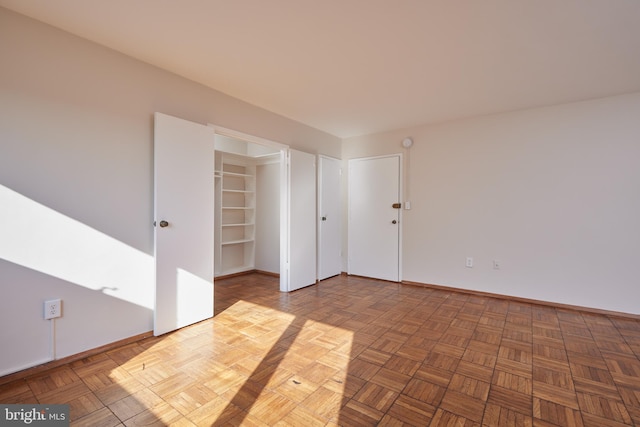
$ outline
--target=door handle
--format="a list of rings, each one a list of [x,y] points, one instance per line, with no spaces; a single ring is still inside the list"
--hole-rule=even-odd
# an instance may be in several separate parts
[[[160,226],[160,227],[164,228],[170,225],[169,224],[167,221],[163,220],[161,220],[159,224]]]
[[[397,220],[392,220],[392,224],[396,224],[397,222]]]

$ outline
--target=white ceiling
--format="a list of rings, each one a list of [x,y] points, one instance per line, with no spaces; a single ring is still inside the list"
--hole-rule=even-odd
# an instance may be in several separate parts
[[[223,0],[0,0],[0,5],[114,49],[243,100],[340,137],[347,137],[478,115],[588,99],[640,90],[640,0]]]

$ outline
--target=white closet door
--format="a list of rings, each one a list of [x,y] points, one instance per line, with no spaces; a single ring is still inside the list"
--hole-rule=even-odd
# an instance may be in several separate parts
[[[291,291],[316,283],[316,269],[317,262],[316,249],[316,159],[314,155],[290,149],[289,154],[289,257],[289,283],[288,290]]]
[[[322,280],[340,274],[342,269],[341,248],[341,161],[337,159],[323,156],[319,156],[318,165],[318,240],[318,279]]]
[[[154,335],[160,335],[213,316],[214,204],[214,129],[212,128],[162,114],[155,113],[154,152],[155,255],[156,285],[154,324]]]

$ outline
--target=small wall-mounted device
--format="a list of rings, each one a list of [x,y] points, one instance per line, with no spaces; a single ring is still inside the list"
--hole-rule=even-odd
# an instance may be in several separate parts
[[[402,146],[406,148],[410,148],[412,146],[413,142],[412,138],[408,137],[405,137],[402,142]]]

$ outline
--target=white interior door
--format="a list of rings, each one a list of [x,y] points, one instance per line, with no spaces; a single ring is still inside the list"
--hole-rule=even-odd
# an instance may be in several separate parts
[[[318,164],[318,280],[321,280],[340,274],[342,269],[341,248],[341,160],[319,155]]]
[[[381,157],[349,160],[348,253],[348,274],[358,275],[392,281],[400,281],[399,257],[400,245],[400,209],[396,209],[392,205],[400,202],[400,155]]]
[[[214,142],[215,132],[212,128],[162,114],[156,112],[154,132],[154,180],[156,293],[155,297],[154,334],[160,335],[213,316],[214,180]]]
[[[316,156],[295,150],[289,150],[289,225],[288,266],[289,276],[288,291],[292,291],[315,283],[317,275],[316,228]]]

